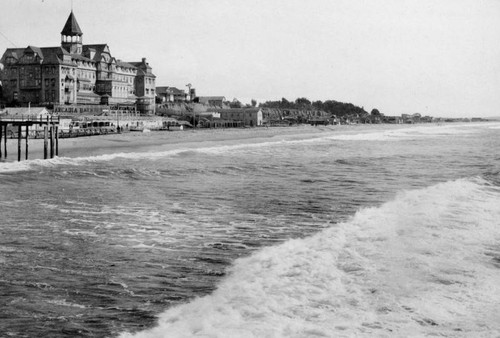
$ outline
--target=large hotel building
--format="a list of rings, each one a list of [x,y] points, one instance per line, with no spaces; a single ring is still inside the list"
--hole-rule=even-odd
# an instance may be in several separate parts
[[[150,114],[154,113],[155,95],[155,76],[145,58],[138,62],[124,62],[112,56],[108,44],[99,44],[87,45],[83,44],[82,32],[72,11],[61,33],[61,46],[55,47],[41,47],[29,46],[25,48],[11,48],[7,49],[0,60],[3,65],[3,71],[0,67],[0,79],[2,83],[4,100],[7,104],[22,105],[44,105],[58,107],[71,107],[115,105],[136,109],[143,114]]]

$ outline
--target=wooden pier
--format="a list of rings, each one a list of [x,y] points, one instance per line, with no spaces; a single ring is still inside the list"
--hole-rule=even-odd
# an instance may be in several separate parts
[[[59,117],[55,118],[49,116],[45,117],[23,116],[0,116],[0,159],[7,158],[7,144],[8,134],[17,136],[18,142],[18,161],[21,161],[23,132],[24,132],[25,146],[25,159],[28,161],[30,128],[37,127],[38,130],[43,127],[44,143],[44,159],[49,158],[49,138],[50,140],[50,159],[58,155],[59,127]],[[3,140],[3,153],[2,150],[2,138]]]

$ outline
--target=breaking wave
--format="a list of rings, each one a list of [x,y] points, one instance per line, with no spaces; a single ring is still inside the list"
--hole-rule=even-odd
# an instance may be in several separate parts
[[[479,177],[442,183],[424,189],[400,192],[393,200],[378,207],[361,209],[349,221],[335,225],[311,237],[288,241],[278,246],[266,248],[248,257],[237,259],[224,280],[212,294],[169,309],[160,315],[157,327],[137,334],[125,333],[120,337],[302,337],[403,336],[488,337],[500,335],[500,324],[497,317],[500,310],[500,229],[497,222],[500,217],[500,187],[493,182]]]

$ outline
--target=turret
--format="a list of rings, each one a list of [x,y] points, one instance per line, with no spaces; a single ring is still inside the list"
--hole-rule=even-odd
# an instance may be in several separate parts
[[[71,12],[61,33],[61,46],[65,49],[70,53],[75,54],[82,54],[82,36],[83,34],[80,28],[72,11]]]

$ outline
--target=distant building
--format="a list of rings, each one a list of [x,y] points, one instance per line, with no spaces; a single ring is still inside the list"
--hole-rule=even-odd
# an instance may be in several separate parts
[[[223,107],[224,101],[225,103],[225,97],[223,96],[202,96],[200,97],[196,97],[196,101],[200,103],[205,105],[219,107]]]
[[[231,109],[222,109],[216,112],[220,113],[220,118],[224,120],[235,121],[241,121],[243,126],[251,126],[249,127],[261,126],[263,123],[263,113],[261,108],[235,108]]]
[[[61,46],[55,47],[41,47],[29,46],[25,48],[7,48],[0,61],[5,66],[0,75],[0,80],[3,85],[3,91],[4,101],[10,104],[26,105],[30,103],[34,105],[83,105],[116,104],[133,106],[137,104],[139,111],[144,114],[154,114],[155,82],[155,76],[145,58],[138,62],[124,62],[112,56],[108,44],[100,44],[84,45],[82,38],[83,34],[72,11],[61,32]]]
[[[382,116],[382,121],[383,123],[396,124],[402,124],[403,122],[403,121],[402,117],[398,116]]]
[[[161,103],[176,103],[185,102],[188,100],[188,96],[184,90],[179,89],[175,87],[163,86],[159,86],[161,87],[156,87],[156,93],[157,97],[159,97],[161,101]]]

